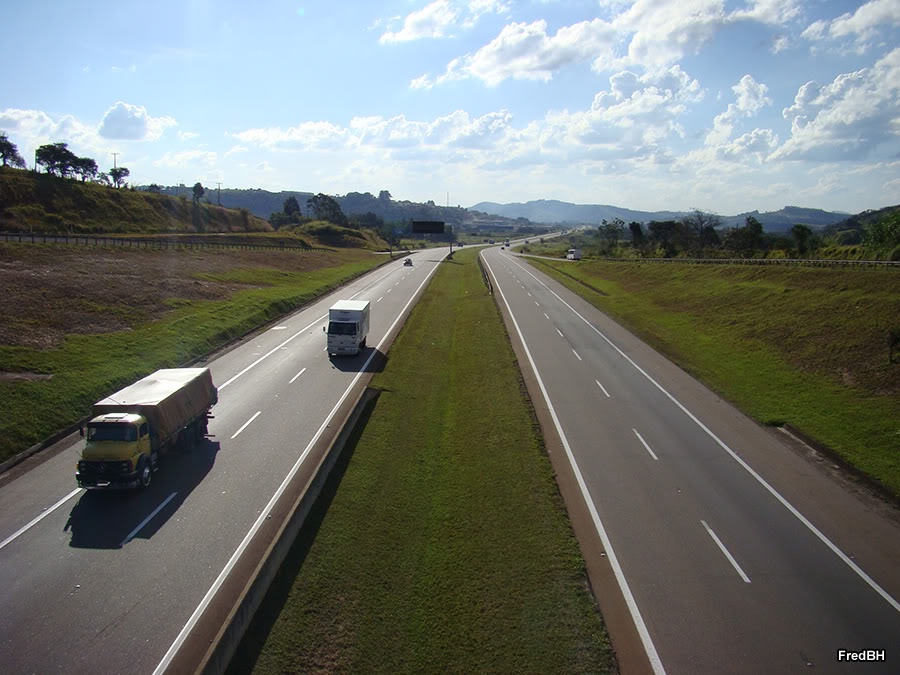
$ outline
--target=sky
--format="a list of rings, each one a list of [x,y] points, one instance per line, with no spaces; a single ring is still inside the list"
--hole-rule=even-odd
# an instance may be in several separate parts
[[[332,193],[389,191],[395,199],[469,207],[480,201],[507,203],[549,198],[582,204],[607,204],[645,211],[699,209],[725,215],[798,206],[853,213],[900,203],[900,0],[845,2],[825,0],[491,0],[264,2],[194,0],[145,4],[33,0],[4,6],[4,67],[0,79],[0,125],[31,168],[36,146],[65,141],[76,155],[93,157],[104,171],[115,164],[129,168],[133,184],[194,185]]]

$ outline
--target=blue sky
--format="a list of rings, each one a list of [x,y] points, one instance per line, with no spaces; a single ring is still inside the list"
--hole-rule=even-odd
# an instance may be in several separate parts
[[[488,0],[277,2],[82,3],[36,0],[5,6],[5,65],[0,88],[0,125],[31,166],[37,145],[64,140],[77,155],[94,157],[103,169],[112,166],[114,151],[136,184],[221,183],[223,187],[338,193],[389,190],[395,198],[460,205],[550,199],[651,210],[700,208],[725,215],[794,205],[853,212],[900,203],[900,0],[837,2],[818,0],[637,0]]]

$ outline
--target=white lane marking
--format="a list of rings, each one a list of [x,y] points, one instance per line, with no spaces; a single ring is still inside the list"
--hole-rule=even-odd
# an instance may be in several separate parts
[[[637,430],[633,428],[634,433],[653,459],[659,461],[657,456],[643,438]]]
[[[380,302],[383,298],[385,296],[381,296],[381,298],[380,296],[376,302]]]
[[[352,389],[368,367],[375,355],[380,349],[416,296],[439,266],[434,265],[400,312],[375,349],[370,354],[364,364],[321,425],[256,520],[184,626],[154,671],[152,675],[163,675],[177,652],[239,559],[279,498],[283,493],[305,459]]]
[[[548,321],[549,320],[549,316],[545,313],[544,312],[545,319],[546,317]]]
[[[149,515],[125,538],[120,545],[121,548],[128,543],[150,520],[176,496],[177,492],[172,492],[166,500],[165,500]]]
[[[71,492],[53,505],[45,510],[38,516],[11,535],[0,544],[0,550],[36,524],[78,493],[85,490],[82,488],[76,488]]]
[[[289,382],[289,384],[292,384],[296,379],[306,371],[305,367],[299,371]]]
[[[595,380],[596,383],[607,397],[610,397],[610,395],[600,382],[597,380]]]
[[[318,323],[326,319],[328,314],[321,316],[274,348],[256,360],[218,387],[219,392],[232,383],[244,374],[297,337]],[[372,282],[359,291],[348,298],[351,300],[393,272],[388,272]]]
[[[557,294],[529,271],[524,270],[543,286],[575,314],[643,375],[705,432],[809,530],[839,558],[897,611],[900,612],[900,603],[896,600],[855,563],[763,478],[691,412],[601,332]]]
[[[272,328],[269,330],[284,330],[288,328],[288,326],[280,325]]]
[[[387,293],[389,293],[394,289],[392,288],[391,288],[387,290]]]
[[[574,349],[572,349],[573,353],[578,359],[580,361],[582,361],[583,360]]]
[[[495,281],[513,322],[552,418],[557,432],[563,445],[598,534],[631,615],[653,671],[657,675],[664,675],[665,671],[636,603],[605,529],[590,495],[582,474],[570,446],[527,344],[496,277],[487,260],[483,258]]]
[[[560,337],[564,337],[560,330],[557,328],[556,330]]]
[[[540,307],[539,303],[536,301],[534,301],[536,306]]]
[[[705,521],[706,520],[701,520],[702,524],[717,545],[741,577],[745,583],[751,583],[749,578],[742,569],[718,537]]]
[[[232,439],[236,438],[239,434],[261,414],[261,411],[257,411],[254,415],[237,430],[231,438]]]
[[[529,292],[527,292],[527,295],[530,297],[532,297],[532,294]]]

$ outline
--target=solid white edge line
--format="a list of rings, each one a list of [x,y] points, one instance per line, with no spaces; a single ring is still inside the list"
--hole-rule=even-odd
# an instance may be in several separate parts
[[[633,428],[633,432],[637,437],[641,443],[652,457],[653,459],[658,461],[658,457],[656,455],[637,430]]]
[[[583,360],[573,348],[572,350],[573,354],[577,357],[579,361],[581,361]]]
[[[701,523],[714,541],[741,577],[745,583],[751,583],[751,581],[718,537],[705,521],[701,519]]]
[[[381,347],[415,297],[439,266],[435,264],[401,311],[377,346],[370,355],[308,444],[270,500],[241,542],[186,623],[154,671],[152,675],[162,675],[212,599],[264,521],[274,505],[298,470],[302,463],[356,383],[365,372],[369,364]]]
[[[610,395],[607,391],[599,381],[595,379],[595,382],[600,388],[607,397],[610,397]]]
[[[172,492],[166,500],[165,500],[134,529],[120,544],[120,548],[129,542],[150,520],[176,496],[177,492]]]
[[[578,465],[529,349],[498,280],[486,258],[482,258],[496,281],[496,286],[505,304],[533,371],[566,453],[602,544],[636,628],[654,673],[658,675],[664,675],[665,671],[636,603],[605,529],[590,495],[582,474]]]
[[[900,603],[896,600],[855,563],[763,478],[692,413],[601,332],[557,294],[528,270],[524,270],[543,286],[575,314],[643,375],[704,431],[742,467],[752,476],[794,516],[839,558],[897,611],[900,612]]]
[[[251,369],[283,347],[313,326],[327,318],[327,314],[318,318],[271,350],[246,367],[217,388],[220,391],[225,388]],[[391,274],[393,272],[388,272],[369,284],[348,299],[352,299]]]
[[[306,367],[303,367],[289,382],[290,385],[306,371]]]
[[[261,414],[261,410],[258,411],[237,430],[230,438],[233,439],[235,438]]]
[[[55,510],[78,493],[84,490],[83,488],[77,488],[62,498],[52,506],[48,508],[38,516],[11,535],[0,544],[0,550],[6,546]]]

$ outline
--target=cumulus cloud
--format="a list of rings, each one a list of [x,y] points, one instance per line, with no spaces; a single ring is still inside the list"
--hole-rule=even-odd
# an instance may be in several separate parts
[[[244,142],[274,150],[292,151],[316,149],[320,150],[339,149],[345,147],[350,139],[350,134],[348,130],[324,121],[319,122],[304,122],[296,126],[284,130],[280,127],[256,128],[233,134],[234,137]]]
[[[232,155],[243,152],[247,152],[250,150],[246,146],[236,145],[224,153],[225,158]]]
[[[180,141],[186,141],[194,138],[198,136],[199,134],[195,132],[183,131],[177,131],[177,135]]]
[[[83,123],[70,115],[64,115],[56,121],[40,110],[6,109],[0,113],[0,128],[9,133],[14,139],[23,155],[31,154],[36,147],[48,143],[61,141],[68,143],[74,153],[101,152],[103,144],[94,127]]]
[[[885,26],[891,25],[895,26],[900,25],[900,3],[895,0],[870,0],[856,9],[853,13],[848,12],[831,21],[819,20],[813,23],[802,33],[802,37],[811,40],[822,40],[828,37],[836,39],[847,37],[853,37],[858,43],[863,43],[871,39]]]
[[[104,138],[114,140],[155,140],[159,138],[167,127],[175,125],[176,121],[170,117],[151,117],[143,106],[139,106],[126,103],[120,101],[106,111],[98,129],[99,135]]]
[[[446,36],[446,31],[453,26],[458,16],[458,11],[446,0],[435,0],[420,10],[411,13],[405,18],[403,27],[400,31],[394,32],[388,31],[379,38],[380,43],[404,42],[426,38],[440,38]]]
[[[737,102],[729,104],[725,112],[721,113],[714,118],[713,127],[706,137],[706,145],[715,146],[723,143],[730,138],[735,124],[739,119],[753,116],[766,105],[772,105],[772,99],[767,96],[768,89],[767,85],[756,82],[752,76],[748,74],[742,77],[738,84],[732,87]]]
[[[153,163],[157,166],[171,168],[180,168],[186,166],[201,166],[205,167],[212,166],[217,162],[217,153],[197,150],[192,150],[174,153],[167,152]]]
[[[897,140],[900,128],[900,48],[896,48],[875,63],[873,67],[839,75],[829,84],[822,86],[812,80],[799,88],[793,104],[783,110],[783,117],[791,122],[791,137],[770,156],[774,159],[801,159],[822,160],[859,159],[869,155],[884,143]]]
[[[779,141],[778,136],[771,129],[754,129],[731,142],[722,144],[716,148],[718,158],[728,160],[745,158],[751,156],[761,163],[778,145]]]

